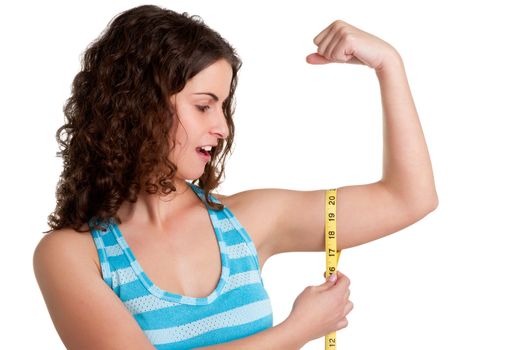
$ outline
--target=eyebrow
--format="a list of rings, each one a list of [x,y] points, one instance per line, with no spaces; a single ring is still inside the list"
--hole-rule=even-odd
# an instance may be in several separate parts
[[[215,94],[208,92],[200,92],[196,93],[193,94],[197,95],[207,95],[214,99],[216,102],[220,100],[219,99]]]

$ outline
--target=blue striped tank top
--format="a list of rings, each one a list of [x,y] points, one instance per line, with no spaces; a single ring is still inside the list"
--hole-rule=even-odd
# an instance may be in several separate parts
[[[220,250],[222,269],[220,279],[215,289],[208,297],[196,298],[167,292],[156,286],[145,273],[122,235],[116,222],[112,219],[104,222],[96,218],[92,218],[89,223],[91,231],[99,256],[103,279],[122,301],[156,349],[187,349],[223,343],[246,337],[272,327],[273,318],[270,300],[264,286],[258,262],[258,255],[252,240],[245,230],[227,207],[219,211],[212,210],[204,201],[204,191],[193,183],[188,183],[207,208],[216,236]],[[106,229],[97,230],[94,226],[94,222]],[[211,201],[220,202],[210,194]]]

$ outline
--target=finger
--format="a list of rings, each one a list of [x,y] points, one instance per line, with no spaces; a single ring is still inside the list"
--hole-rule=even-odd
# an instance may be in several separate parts
[[[340,274],[341,275],[343,274],[341,272],[337,270],[337,278]],[[324,271],[323,274],[324,278],[326,278],[326,271]]]
[[[331,289],[336,283],[336,281],[330,281],[332,280],[328,278],[322,283],[318,285],[312,286],[311,287],[315,290],[319,291],[320,292],[324,292]]]
[[[337,40],[335,27],[333,26],[330,30],[322,39],[318,45],[318,47],[317,52],[321,55],[329,59],[330,59],[327,49],[332,43],[333,40]]]
[[[348,63],[353,63],[364,64],[354,56],[354,48],[350,44],[350,39],[349,34],[341,36],[337,44],[332,47],[330,52],[328,48],[328,53],[329,57],[333,62]]]
[[[337,279],[336,286],[338,286],[338,288],[349,288],[350,284],[350,279],[346,276],[338,271],[337,272]]]
[[[347,302],[344,308],[344,311],[345,315],[349,314],[353,309],[354,305],[351,301],[348,301],[348,304]]]
[[[345,294],[345,290],[349,288],[350,282],[349,278],[348,278],[343,274],[338,271],[337,272],[336,274],[337,278],[336,283],[327,285],[333,290],[335,290],[336,295],[340,296]]]
[[[324,279],[328,278],[326,276],[326,271],[324,271],[323,274]],[[315,55],[317,54],[312,54]]]
[[[335,35],[330,39],[332,40],[327,43],[326,47],[323,52],[318,53],[325,57],[329,60],[333,62],[336,62],[334,55],[335,49],[335,47],[339,46],[340,41],[341,37],[337,35]]]
[[[331,274],[327,276],[325,271],[323,274],[325,280],[326,281],[319,286],[323,288],[321,289],[328,289],[332,287],[337,283],[338,278],[337,276],[336,274]],[[329,277],[331,276],[334,275],[337,279],[336,281],[330,281]]]
[[[343,318],[337,325],[337,330],[340,330],[347,327],[348,326],[348,322],[347,318]]]
[[[337,278],[344,277],[348,278],[347,277],[347,276],[339,270],[337,270]],[[323,274],[324,279],[326,279],[326,271],[324,271]]]
[[[353,58],[354,58],[353,53],[353,49],[349,47],[349,40],[344,36],[339,39],[337,43],[330,48],[328,48],[328,54],[330,59],[335,62],[346,63]]]
[[[318,46],[321,41],[331,29],[333,25],[334,24],[331,24],[328,26],[317,35],[313,40],[314,44]]]
[[[350,290],[348,289],[345,294],[345,295],[344,299],[347,300],[349,299],[350,295]]]
[[[327,54],[326,57],[327,57],[333,61],[337,61],[337,57],[340,57],[341,51],[343,51],[342,45],[343,39],[342,41],[343,38],[341,34],[337,35],[335,35],[334,39],[328,46],[326,50]]]
[[[306,61],[311,64],[324,64],[331,63],[331,61],[326,58],[325,57],[320,55],[317,53],[312,53],[306,57]]]

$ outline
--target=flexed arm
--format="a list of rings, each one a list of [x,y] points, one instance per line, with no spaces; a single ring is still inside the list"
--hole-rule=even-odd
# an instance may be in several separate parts
[[[342,21],[335,21],[314,38],[314,42],[318,48],[317,52],[307,56],[307,62],[311,64],[344,63],[362,64],[374,69],[378,78],[382,97],[384,146],[382,178],[377,182],[361,185],[351,185],[338,188],[337,225],[339,250],[362,244],[398,231],[418,221],[436,208],[438,203],[430,158],[423,133],[407,80],[402,59],[396,49],[381,39]],[[242,192],[234,195],[229,199],[239,212],[237,216],[251,218],[255,222],[268,222],[259,234],[262,242],[261,251],[266,256],[293,251],[324,251],[324,190],[298,191],[279,189],[262,189]],[[248,219],[247,224],[252,232],[260,229],[261,225],[253,224]]]
[[[318,48],[318,52],[307,56],[307,62],[314,64],[324,64],[333,62],[362,64],[374,69],[379,81],[382,101],[384,125],[383,176],[380,182],[384,187],[395,195],[402,199],[403,203],[413,207],[416,211],[421,207],[425,210],[436,207],[438,201],[434,183],[432,167],[427,147],[414,102],[412,97],[401,57],[393,47],[379,38],[363,31],[345,22],[339,20],[334,22],[315,37],[314,41]]]

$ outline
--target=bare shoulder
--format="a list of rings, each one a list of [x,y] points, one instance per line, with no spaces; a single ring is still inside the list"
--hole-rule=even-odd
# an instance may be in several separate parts
[[[273,188],[260,188],[247,190],[229,195],[215,195],[234,215],[252,238],[259,254],[261,265],[270,257],[275,254],[275,238],[272,233],[277,231],[280,220],[280,214],[283,210],[283,203],[290,193],[295,191],[290,190]]]
[[[269,209],[269,203],[273,196],[277,194],[279,190],[269,189],[251,189],[229,195],[215,195],[225,206],[231,210],[236,217],[240,217],[245,221],[251,222],[260,218],[260,211]]]
[[[218,199],[230,209],[245,216],[256,219],[266,218],[266,223],[271,224],[276,223],[280,215],[283,214],[285,209],[294,209],[295,201],[304,200],[312,201],[320,199],[320,191],[301,191],[289,189],[272,188],[249,189],[227,196],[218,195]]]
[[[82,262],[89,266],[99,270],[98,256],[96,248],[92,238],[90,232],[79,232],[69,227],[64,229],[56,230],[46,234],[39,242],[36,247],[34,252],[33,259],[35,274],[37,274],[44,268],[52,268],[53,262],[59,260],[66,261],[70,259]]]
[[[137,350],[153,349],[151,344],[123,303],[101,277],[99,268],[96,263],[97,253],[94,242],[89,232],[80,232],[70,229],[62,229],[50,233],[43,237],[36,247],[33,260],[35,275],[46,305],[54,325],[62,341],[68,349],[120,349]]]
[[[230,195],[226,195],[214,194],[218,199],[229,208],[240,207],[259,207],[261,208],[268,205],[272,202],[277,201],[285,193],[291,190],[272,188],[260,188],[258,189],[252,189],[246,190],[236,193]]]

